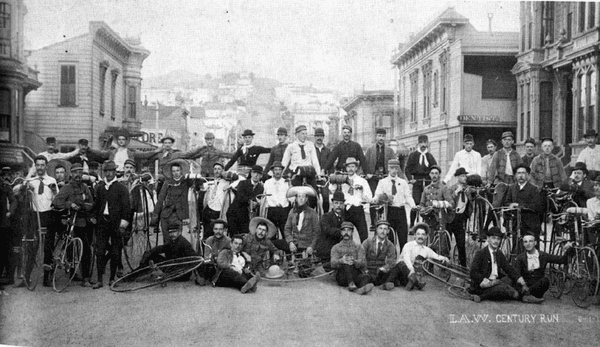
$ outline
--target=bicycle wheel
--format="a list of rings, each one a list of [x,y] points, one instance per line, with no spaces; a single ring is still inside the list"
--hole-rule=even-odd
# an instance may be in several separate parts
[[[82,240],[79,238],[71,238],[66,242],[61,255],[60,261],[56,262],[55,264],[53,276],[53,287],[56,292],[63,292],[69,285],[75,276],[79,268],[83,250]]]
[[[566,277],[565,273],[566,269],[566,265],[560,264],[551,263],[549,268],[549,272],[550,286],[549,290],[553,297],[559,299],[562,295],[565,289],[565,283]],[[552,251],[552,255],[563,255],[563,248],[561,243],[555,245]]]
[[[592,304],[598,291],[599,277],[599,268],[597,256],[593,250],[587,246],[578,251],[578,265],[579,263],[578,279],[575,284],[575,288],[573,293],[572,298],[576,305],[581,308],[587,308]]]
[[[126,292],[133,291],[165,283],[169,281],[190,273],[200,266],[204,262],[204,258],[196,256],[168,260],[155,265],[154,268],[148,267],[136,270],[116,280],[110,288],[113,292]]]
[[[129,239],[123,248],[123,256],[131,272],[138,267],[144,253],[145,252],[150,249],[149,233],[145,230],[134,230]]]
[[[509,235],[502,240],[500,245],[499,248],[500,250],[504,255],[506,259],[510,259],[512,247],[513,247],[513,243],[512,236]]]
[[[43,253],[39,251],[39,247],[40,243],[38,238],[23,238],[21,242],[21,265],[23,280],[29,291],[33,291],[37,286],[39,279],[42,275],[43,271],[42,269],[43,257]]]
[[[469,300],[470,300],[471,296],[469,292],[468,293],[468,289],[460,286],[451,285],[447,285],[446,288],[451,295],[458,297],[462,299]]]

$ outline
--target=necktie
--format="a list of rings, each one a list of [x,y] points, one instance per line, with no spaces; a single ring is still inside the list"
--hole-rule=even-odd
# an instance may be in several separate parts
[[[429,165],[428,161],[426,157],[426,153],[421,153],[420,160],[420,164],[428,167]]]
[[[546,157],[545,162],[545,180],[548,182],[552,180],[552,176],[550,168],[549,157]]]
[[[511,165],[510,154],[507,150],[506,155],[506,159],[505,174],[509,176],[513,176],[512,163]]]
[[[377,255],[378,257],[381,253],[382,251],[383,242],[379,242],[378,245],[377,251]]]
[[[353,180],[350,180],[349,188],[348,193],[348,194],[353,195],[354,191],[353,184]]]
[[[392,186],[392,194],[393,196],[397,194],[397,192],[396,183],[394,179],[391,180]]]
[[[459,201],[457,205],[457,209],[456,213],[460,214],[464,212],[466,205],[466,199],[464,191],[461,191],[459,194]]]
[[[303,160],[306,159],[306,154],[304,149],[304,145],[302,144],[303,145],[299,145],[301,152],[301,157]]]
[[[38,190],[38,194],[40,195],[44,193],[44,187],[43,178],[41,177],[37,179],[41,180],[40,181],[40,182]]]

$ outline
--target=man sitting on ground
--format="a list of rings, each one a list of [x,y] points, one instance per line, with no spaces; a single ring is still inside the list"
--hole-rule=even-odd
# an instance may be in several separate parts
[[[388,278],[390,269],[393,268],[396,262],[396,250],[394,244],[389,240],[388,235],[390,228],[390,224],[385,220],[378,220],[376,227],[376,235],[372,238],[366,240],[361,244],[364,249],[367,265],[367,270],[371,281],[375,286],[384,285],[381,289],[391,290],[394,286],[393,281],[389,281]]]
[[[240,290],[242,293],[255,292],[257,288],[257,285],[260,280],[260,275],[258,272],[253,276],[247,266],[250,257],[246,254],[242,254],[243,241],[242,236],[238,234],[232,237],[230,248],[229,246],[220,251],[217,258],[217,264],[218,272],[213,285],[220,287],[232,287]]]
[[[293,208],[289,213],[284,230],[284,240],[275,240],[273,243],[280,249],[290,253],[302,252],[306,251],[308,255],[312,255],[320,230],[319,217],[315,210],[308,206],[308,196],[316,196],[314,189],[309,186],[298,186],[290,188],[287,195],[289,197],[296,197],[296,201]]]
[[[328,264],[330,260],[331,250],[333,246],[342,241],[341,232],[340,234],[341,225],[344,220],[344,202],[345,200],[344,195],[341,191],[337,191],[333,194],[332,203],[332,210],[322,216],[320,224],[320,232],[317,238],[315,252],[316,250],[317,255],[324,264],[325,268],[329,270],[330,264]]]
[[[529,294],[529,289],[525,281],[506,259],[503,253],[499,250],[499,246],[503,237],[501,230],[497,227],[491,227],[487,232],[487,238],[488,246],[480,250],[476,253],[471,265],[470,275],[471,281],[471,285],[469,292],[473,301],[478,302],[485,300],[501,300],[508,299],[519,300],[520,297],[523,302],[534,303],[541,303],[544,299],[537,298]],[[521,287],[520,292],[511,284],[515,282]]]
[[[263,273],[269,268],[263,262],[267,256],[267,250],[276,262],[280,258],[278,253],[280,252],[270,240],[277,231],[276,226],[270,221],[261,217],[255,217],[249,222],[250,234],[243,234],[244,245],[242,251],[246,253],[250,256],[250,263],[251,269]]]
[[[365,294],[372,290],[374,286],[372,283],[369,283],[370,277],[364,271],[366,267],[365,251],[361,244],[353,242],[352,235],[355,226],[349,222],[343,222],[341,226],[342,241],[334,246],[331,251],[331,267],[336,270],[336,281],[339,286],[347,286],[349,291],[354,291],[358,294]]]
[[[221,219],[217,219],[211,222],[211,228],[214,234],[205,240],[204,257],[207,260],[197,270],[198,277],[196,279],[196,284],[201,285],[205,285],[207,280],[210,281],[216,273],[216,259],[220,251],[227,247],[229,247],[231,243],[231,239],[226,236],[228,227],[227,222]]]
[[[544,294],[550,287],[550,282],[549,278],[545,276],[546,265],[549,263],[562,264],[567,264],[568,258],[575,254],[575,249],[571,247],[571,243],[567,243],[564,248],[567,252],[563,255],[552,255],[536,249],[536,244],[535,235],[528,234],[523,237],[523,243],[525,251],[517,256],[515,266],[517,273],[523,277],[529,289],[530,294],[537,298],[543,298]]]

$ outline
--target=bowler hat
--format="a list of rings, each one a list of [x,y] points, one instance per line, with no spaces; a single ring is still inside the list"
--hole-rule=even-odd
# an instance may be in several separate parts
[[[323,129],[319,127],[320,128],[315,128],[314,135],[315,136],[325,136],[324,130]]]
[[[303,194],[309,196],[317,196],[317,195],[314,189],[310,186],[294,186],[289,189],[288,190],[286,194],[286,198],[289,198],[297,196],[299,194]]]
[[[56,142],[56,138],[54,137],[47,137],[46,139],[46,143],[49,144],[55,144]]]
[[[580,170],[587,174],[588,172],[587,166],[586,163],[582,162],[576,162],[574,166],[574,167],[573,171]]]
[[[585,138],[588,137],[594,137],[598,136],[598,134],[595,129],[589,129],[584,135],[583,137]]]
[[[255,217],[250,220],[249,227],[250,234],[254,235],[256,232],[257,227],[260,222],[265,223],[267,226],[267,234],[265,238],[270,239],[275,236],[277,232],[277,228],[274,223],[267,219],[262,217]]]
[[[332,198],[332,201],[339,201],[344,202],[345,200],[344,193],[341,191],[335,191]]]
[[[215,137],[214,133],[210,132],[207,132],[205,135],[205,139],[214,139]]]
[[[419,135],[418,138],[418,143],[423,142],[428,142],[428,136],[426,135]]]
[[[162,174],[168,179],[173,179],[171,169],[175,164],[177,164],[181,167],[182,175],[184,175],[188,173],[190,169],[190,165],[189,164],[186,160],[180,159],[175,159],[168,162],[163,165]]]
[[[279,127],[276,134],[279,135],[288,135],[287,130],[287,129],[283,127]]]
[[[306,131],[307,129],[308,128],[304,125],[300,125],[296,127],[295,132],[296,133],[300,132],[301,131]]]
[[[340,229],[349,228],[352,230],[354,229],[354,227],[353,223],[346,221],[341,223]]]
[[[493,226],[488,229],[486,233],[488,237],[492,236],[496,236],[502,238],[504,235],[501,230],[500,228],[496,227]]]
[[[510,138],[514,139],[514,136],[512,132],[510,131],[505,131],[507,132],[503,132],[501,138],[502,139],[509,137],[512,137]]]
[[[474,141],[474,139],[473,135],[469,134],[465,134],[463,140],[463,142],[472,141]]]
[[[459,176],[465,174],[466,176],[467,172],[465,169],[465,168],[461,167],[459,168],[455,171],[454,176]]]
[[[108,160],[103,163],[103,168],[102,166],[103,171],[112,171],[117,169],[117,166],[115,162],[111,160]]]
[[[385,128],[376,128],[376,134],[381,134],[386,135],[386,133],[387,133]]]
[[[173,137],[169,136],[164,136],[166,137],[161,138],[160,143],[164,143],[164,141],[169,140],[171,140],[172,143],[175,143],[175,139]]]
[[[242,136],[254,136],[255,134],[252,130],[248,129],[245,129],[242,134]]]
[[[262,166],[258,165],[254,165],[253,167],[252,165],[251,172],[255,172],[261,174],[263,173],[263,169]]]

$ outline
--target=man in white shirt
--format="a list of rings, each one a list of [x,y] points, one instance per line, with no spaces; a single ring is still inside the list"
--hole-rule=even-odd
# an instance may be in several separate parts
[[[348,157],[345,164],[348,177],[347,183],[342,184],[342,191],[345,195],[346,217],[345,221],[351,222],[357,229],[361,242],[364,242],[368,237],[368,231],[365,214],[369,209],[369,202],[372,201],[372,193],[367,181],[363,178],[356,174],[356,172],[359,166],[359,162],[354,157]]]
[[[217,264],[218,272],[214,281],[214,285],[220,287],[231,287],[239,289],[243,293],[256,292],[257,285],[260,280],[260,275],[258,272],[253,276],[249,270],[247,265],[250,261],[250,257],[247,253],[242,252],[243,244],[243,240],[242,235],[237,234],[231,238],[231,246],[227,247],[220,251],[217,257]]]
[[[223,178],[224,165],[220,162],[215,162],[212,167],[214,177],[214,181],[208,184],[208,188],[204,196],[202,216],[203,230],[203,241],[214,235],[213,230],[210,226],[212,221],[219,219],[223,206],[227,192],[230,183]]]
[[[448,171],[444,180],[444,183],[448,184],[451,179],[458,168],[464,168],[468,175],[479,174],[481,171],[481,156],[478,152],[473,150],[474,142],[474,137],[470,134],[465,134],[463,142],[464,148],[455,154],[454,159]]]
[[[589,179],[593,180],[597,176],[600,171],[600,147],[596,145],[598,134],[594,129],[589,129],[584,135],[584,139],[588,146],[580,152],[578,157],[577,162],[582,162],[586,164],[588,171],[588,175]]]
[[[290,186],[289,182],[282,178],[284,167],[281,162],[275,161],[269,169],[273,172],[273,177],[265,181],[264,186],[264,193],[267,194],[266,201],[268,207],[267,214],[267,219],[274,223],[283,236],[284,229],[290,209],[290,204],[286,194]],[[277,238],[277,232],[274,237]]]
[[[316,174],[322,174],[321,169],[315,147],[311,141],[307,141],[307,126],[301,125],[295,129],[296,139],[297,140],[287,146],[283,157],[282,164],[284,168],[289,166],[289,170],[295,174],[298,168],[298,167],[307,166],[313,166]],[[311,185],[316,191],[316,186],[314,181],[314,177],[307,177],[307,183]],[[300,177],[292,181],[292,185],[297,186],[302,184]]]
[[[425,245],[430,228],[426,223],[417,223],[412,230],[415,236],[415,240],[406,243],[401,253],[400,258],[395,266],[391,270],[387,281],[401,285],[405,285],[405,289],[408,291],[412,290],[415,286],[421,291],[426,284],[418,280],[415,266],[420,267],[422,262],[429,258],[448,263],[449,259],[443,256],[439,255],[431,249]]]
[[[586,205],[589,220],[600,220],[600,176],[597,176],[594,181],[594,192],[595,196],[587,200]]]
[[[46,228],[46,236],[44,246],[44,278],[43,285],[48,287],[51,286],[51,273],[53,261],[53,251],[57,229],[57,225],[52,208],[52,202],[58,191],[57,183],[55,179],[49,176],[46,171],[46,165],[48,161],[45,156],[40,155],[36,157],[34,161],[35,165],[35,176],[30,178],[28,182],[29,187],[33,192],[34,196],[33,201],[33,210],[39,212],[40,226]]]
[[[47,137],[46,142],[47,150],[39,153],[38,156],[42,156],[46,158],[47,162],[53,159],[57,159],[66,160],[75,156],[80,153],[80,149],[78,148],[70,152],[66,153],[60,153],[57,148],[57,143],[55,137]],[[35,175],[37,170],[35,164],[30,168],[27,178]]]
[[[389,175],[379,181],[374,194],[373,204],[382,201],[386,201],[388,205],[387,220],[396,233],[401,250],[407,241],[408,227],[405,205],[411,209],[416,207],[412,194],[407,181],[398,176],[400,169],[400,164],[398,160],[392,159],[387,162]],[[392,242],[394,237],[388,234]],[[375,215],[371,215],[371,219],[375,219]]]

